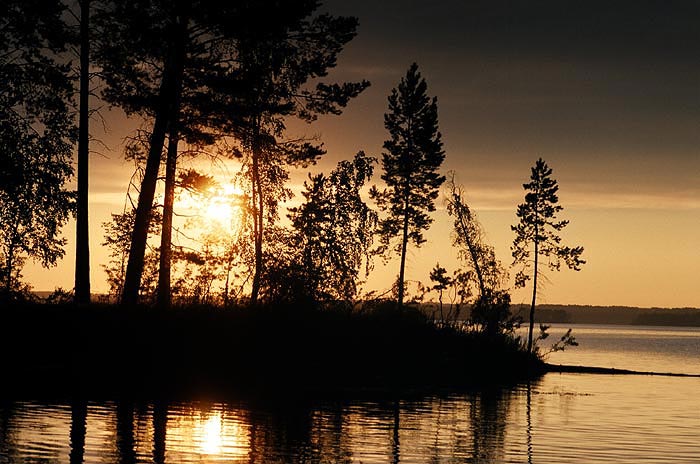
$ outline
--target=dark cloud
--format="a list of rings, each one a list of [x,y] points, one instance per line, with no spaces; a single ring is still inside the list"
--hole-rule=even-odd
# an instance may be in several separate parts
[[[642,59],[654,56],[670,60],[684,60],[697,55],[700,46],[698,22],[700,18],[700,2],[693,0],[589,0],[585,1],[555,0],[526,0],[514,1],[494,0],[466,1],[359,1],[345,2],[333,0],[325,3],[330,11],[358,16],[364,32],[381,37],[388,42],[402,43],[409,47],[430,47],[432,43],[448,44],[451,48],[483,54],[523,54],[541,56],[575,55],[614,58],[620,57]]]
[[[387,95],[412,61],[417,61],[428,81],[430,93],[439,96],[440,124],[448,151],[446,166],[468,174],[475,180],[500,182],[504,189],[516,182],[539,155],[570,172],[570,182],[593,182],[604,190],[695,194],[700,192],[700,84],[700,1],[648,0],[553,0],[405,1],[393,0],[351,1],[331,0],[324,7],[335,14],[354,15],[360,19],[359,35],[343,52],[338,70],[341,78],[369,78],[374,85],[349,108],[342,120],[322,128],[331,149],[342,145],[342,156],[359,147],[376,153],[385,137],[382,120]]]

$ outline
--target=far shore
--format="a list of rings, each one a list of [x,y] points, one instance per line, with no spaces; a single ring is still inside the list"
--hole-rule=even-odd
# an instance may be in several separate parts
[[[538,304],[536,318],[538,323],[625,325],[658,326],[700,327],[700,308],[688,307],[643,307],[621,306],[574,305],[552,304]],[[528,322],[529,312],[529,305],[523,304],[513,304],[511,308],[512,313],[521,316],[524,322]],[[95,303],[106,304],[114,304],[113,298],[106,294],[93,294],[92,298]],[[429,315],[437,314],[437,303],[431,302],[422,305],[423,311]],[[52,291],[36,291],[32,293],[42,299],[50,295]],[[445,304],[445,311],[449,311],[450,304]]]
[[[647,326],[667,326],[690,327],[700,327],[700,308],[644,308],[617,306],[555,305],[551,304],[537,305],[537,322],[547,323],[578,324],[636,325]],[[526,305],[513,305],[511,309],[515,314],[520,314],[526,319],[530,307]]]

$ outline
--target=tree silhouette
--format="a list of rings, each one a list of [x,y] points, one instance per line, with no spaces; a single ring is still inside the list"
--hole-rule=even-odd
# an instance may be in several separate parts
[[[436,266],[431,271],[429,275],[430,280],[436,283],[430,288],[438,292],[440,316],[441,316],[441,322],[445,321],[443,309],[443,292],[449,288],[455,281],[447,275],[447,270],[436,263]]]
[[[103,96],[108,102],[121,106],[126,112],[153,117],[153,125],[142,185],[140,191],[125,285],[123,302],[130,305],[136,302],[145,252],[150,206],[153,200],[165,137],[169,137],[166,168],[166,198],[163,217],[165,223],[162,251],[161,281],[163,289],[158,293],[163,305],[169,304],[169,283],[170,233],[178,140],[184,139],[192,143],[208,144],[215,140],[215,134],[206,130],[202,92],[207,87],[202,85],[203,74],[221,72],[222,63],[231,63],[235,60],[227,51],[231,35],[226,36],[221,30],[243,24],[248,19],[244,6],[221,7],[214,2],[203,0],[195,2],[142,1],[110,2],[95,16],[103,36],[97,56],[103,68],[102,75],[106,84]]]
[[[585,260],[580,258],[584,248],[580,246],[572,248],[561,245],[561,237],[556,234],[570,222],[566,220],[558,221],[555,216],[564,209],[558,203],[559,199],[557,193],[559,188],[556,180],[551,177],[552,169],[540,158],[531,169],[530,182],[522,185],[526,191],[525,202],[519,205],[516,213],[521,222],[511,228],[516,234],[512,247],[513,264],[521,267],[515,278],[515,287],[524,287],[531,277],[533,281],[533,289],[530,313],[527,351],[532,352],[535,308],[538,283],[540,257],[547,259],[547,264],[550,269],[559,271],[563,262],[568,268],[578,271]]]
[[[328,177],[323,174],[310,176],[303,193],[305,200],[301,206],[289,209],[294,233],[291,243],[293,248],[298,251],[297,261],[310,299],[315,302],[332,301],[351,301],[357,294],[358,281],[364,264],[366,275],[371,266],[369,253],[378,216],[362,199],[361,190],[372,176],[376,159],[359,152],[351,161],[341,161]]]
[[[106,88],[102,95],[108,102],[118,104],[128,112],[148,112],[154,119],[149,150],[137,205],[122,298],[122,304],[135,304],[137,300],[141,283],[149,224],[163,145],[168,127],[176,110],[175,105],[180,96],[185,63],[187,30],[190,20],[191,10],[181,2],[173,2],[170,6],[159,2],[137,1],[133,2],[113,2],[98,17],[105,38],[98,57],[102,65]],[[159,71],[154,72],[143,65],[154,63]]]
[[[478,289],[478,297],[480,298],[501,287],[505,278],[505,272],[500,263],[496,258],[494,248],[485,242],[483,230],[476,216],[465,200],[462,188],[456,184],[453,176],[448,182],[449,191],[446,200],[447,213],[453,218],[453,231],[452,236],[453,244],[458,250],[458,254],[461,260],[468,262],[473,271]]]
[[[457,271],[457,281],[460,285],[460,291],[464,298],[476,294],[472,308],[471,315],[471,321],[481,325],[487,333],[496,333],[500,329],[509,328],[513,325],[508,320],[510,313],[510,296],[503,288],[507,280],[507,274],[500,262],[496,257],[494,248],[486,243],[482,227],[475,214],[466,202],[462,188],[455,183],[453,174],[448,182],[448,192],[446,200],[447,212],[453,219],[452,241],[458,252],[458,258],[467,265],[466,270]],[[474,285],[478,291],[473,291]]]
[[[317,112],[334,112],[350,98],[338,94],[346,88],[319,85],[318,91],[285,92],[297,90],[310,78],[324,75],[326,69],[334,65],[336,51],[327,56],[326,51],[340,49],[354,34],[354,24],[351,31],[324,14],[322,20],[306,21],[306,17],[319,6],[316,1],[306,0],[290,2],[269,1],[222,4],[211,0],[192,2],[143,1],[114,3],[104,22],[108,46],[103,49],[102,57],[107,88],[105,98],[131,112],[150,115],[154,120],[150,147],[140,193],[123,301],[126,305],[135,303],[145,247],[148,213],[153,198],[165,136],[169,136],[166,176],[166,199],[165,222],[171,217],[172,182],[177,150],[177,141],[181,139],[191,142],[212,143],[221,135],[237,135],[233,128],[256,119],[259,127],[269,131],[268,124],[277,129],[279,120],[270,122],[270,117],[283,112],[286,117],[299,107]],[[270,71],[281,71],[287,87],[278,81],[273,82],[281,90],[273,105],[251,111],[251,106],[244,107],[243,102],[257,101],[255,96],[268,95],[269,79],[263,74],[264,79],[246,79],[246,50],[261,44],[271,36],[286,36],[291,33],[290,42],[306,42],[306,48],[301,48],[303,55],[287,59],[290,50],[283,41],[273,42],[276,59],[283,57]],[[167,273],[168,235],[163,238],[164,265],[160,267]],[[294,59],[306,66],[306,76],[293,65]],[[267,66],[267,60],[259,54],[252,63]],[[161,279],[165,296],[168,277]],[[304,105],[295,104],[305,99],[309,102]],[[319,48],[323,53],[312,53]]]
[[[109,295],[117,301],[122,297],[126,270],[126,266],[132,238],[135,210],[129,205],[122,214],[111,214],[111,221],[101,223],[104,231],[102,246],[109,248],[109,262],[102,265],[107,277],[107,281],[110,287]],[[155,296],[158,270],[158,255],[156,250],[149,249],[146,253],[144,261],[144,278],[142,278],[139,294],[142,298],[151,299]],[[153,217],[149,224],[149,237],[155,236],[160,233],[161,213],[155,206],[152,210]]]
[[[237,43],[240,66],[237,70],[239,81],[212,82],[213,89],[223,96],[218,102],[225,111],[218,110],[214,113],[227,115],[221,123],[223,130],[234,135],[240,142],[241,148],[235,152],[242,158],[245,188],[250,194],[250,217],[253,222],[254,265],[251,293],[251,303],[256,304],[261,288],[261,279],[264,272],[264,252],[265,230],[278,219],[278,203],[291,197],[291,192],[285,186],[289,166],[306,166],[314,162],[326,152],[321,147],[304,140],[284,140],[285,118],[292,116],[311,123],[320,114],[339,114],[348,102],[368,86],[369,82],[335,84],[319,83],[311,88],[311,81],[326,76],[329,69],[335,66],[337,57],[345,44],[355,36],[358,19],[350,17],[335,17],[325,14],[312,16],[318,7],[316,2],[299,2],[294,13],[286,23],[277,28],[262,28],[250,37]],[[233,112],[231,106],[239,112],[235,118],[229,117]]]
[[[384,142],[385,151],[382,155],[383,179],[388,188],[380,191],[374,186],[369,194],[376,200],[379,208],[389,215],[379,222],[380,252],[384,253],[395,238],[400,238],[393,251],[399,252],[401,258],[398,282],[398,306],[402,308],[404,295],[405,268],[406,252],[409,241],[419,248],[425,241],[422,232],[428,229],[432,221],[428,213],[435,210],[434,201],[439,196],[439,188],[445,180],[444,176],[439,175],[438,170],[445,157],[438,128],[437,99],[426,96],[427,84],[418,71],[418,66],[414,63],[388,98],[389,112],[385,114],[385,126],[392,138]]]
[[[79,128],[77,174],[76,229],[75,284],[75,302],[79,304],[86,304],[90,302],[90,270],[89,247],[88,196],[89,129],[89,90],[90,40],[90,0],[80,0],[80,63],[79,86]]]
[[[76,133],[69,107],[72,96],[72,89],[68,75],[69,65],[61,64],[60,55],[65,50],[66,30],[60,18],[66,7],[59,1],[21,1],[9,0],[0,5],[0,118],[0,259],[0,273],[3,297],[8,297],[19,285],[22,265],[27,257],[38,260],[45,267],[53,266],[64,253],[65,240],[59,236],[61,227],[66,223],[74,207],[74,194],[66,190],[66,183],[72,175],[71,152]]]

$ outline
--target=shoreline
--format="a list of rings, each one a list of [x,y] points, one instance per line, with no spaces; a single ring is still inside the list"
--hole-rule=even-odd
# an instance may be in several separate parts
[[[700,378],[700,374],[676,373],[666,372],[640,371],[625,369],[597,367],[593,366],[567,365],[544,363],[544,367],[547,373],[574,373],[589,374],[612,375],[625,375],[648,376],[660,376],[675,377],[696,378]]]
[[[286,392],[316,395],[388,394],[492,385],[516,384],[539,377],[544,372],[543,363],[533,355],[525,352],[517,340],[507,335],[490,336],[480,332],[437,326],[418,311],[381,309],[365,313],[354,313],[293,308],[241,308],[224,311],[213,308],[176,308],[168,310],[141,307],[89,306],[57,305],[9,308],[0,314],[0,326],[7,335],[0,339],[5,375],[0,394],[28,396],[84,394],[106,396],[133,395],[140,396],[239,391],[264,394]]]

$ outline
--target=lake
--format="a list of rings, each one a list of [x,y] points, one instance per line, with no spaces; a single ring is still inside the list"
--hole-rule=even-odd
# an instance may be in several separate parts
[[[530,385],[444,393],[420,397],[320,400],[279,398],[271,401],[235,399],[212,401],[205,398],[162,402],[115,400],[64,401],[8,400],[0,402],[0,463],[218,463],[494,463],[605,463],[700,462],[700,378],[575,374],[548,374]],[[573,325],[574,335],[581,346],[549,356],[550,363],[589,365],[648,371],[700,374],[700,329],[693,328]],[[564,327],[554,327],[548,343],[563,333]]]

